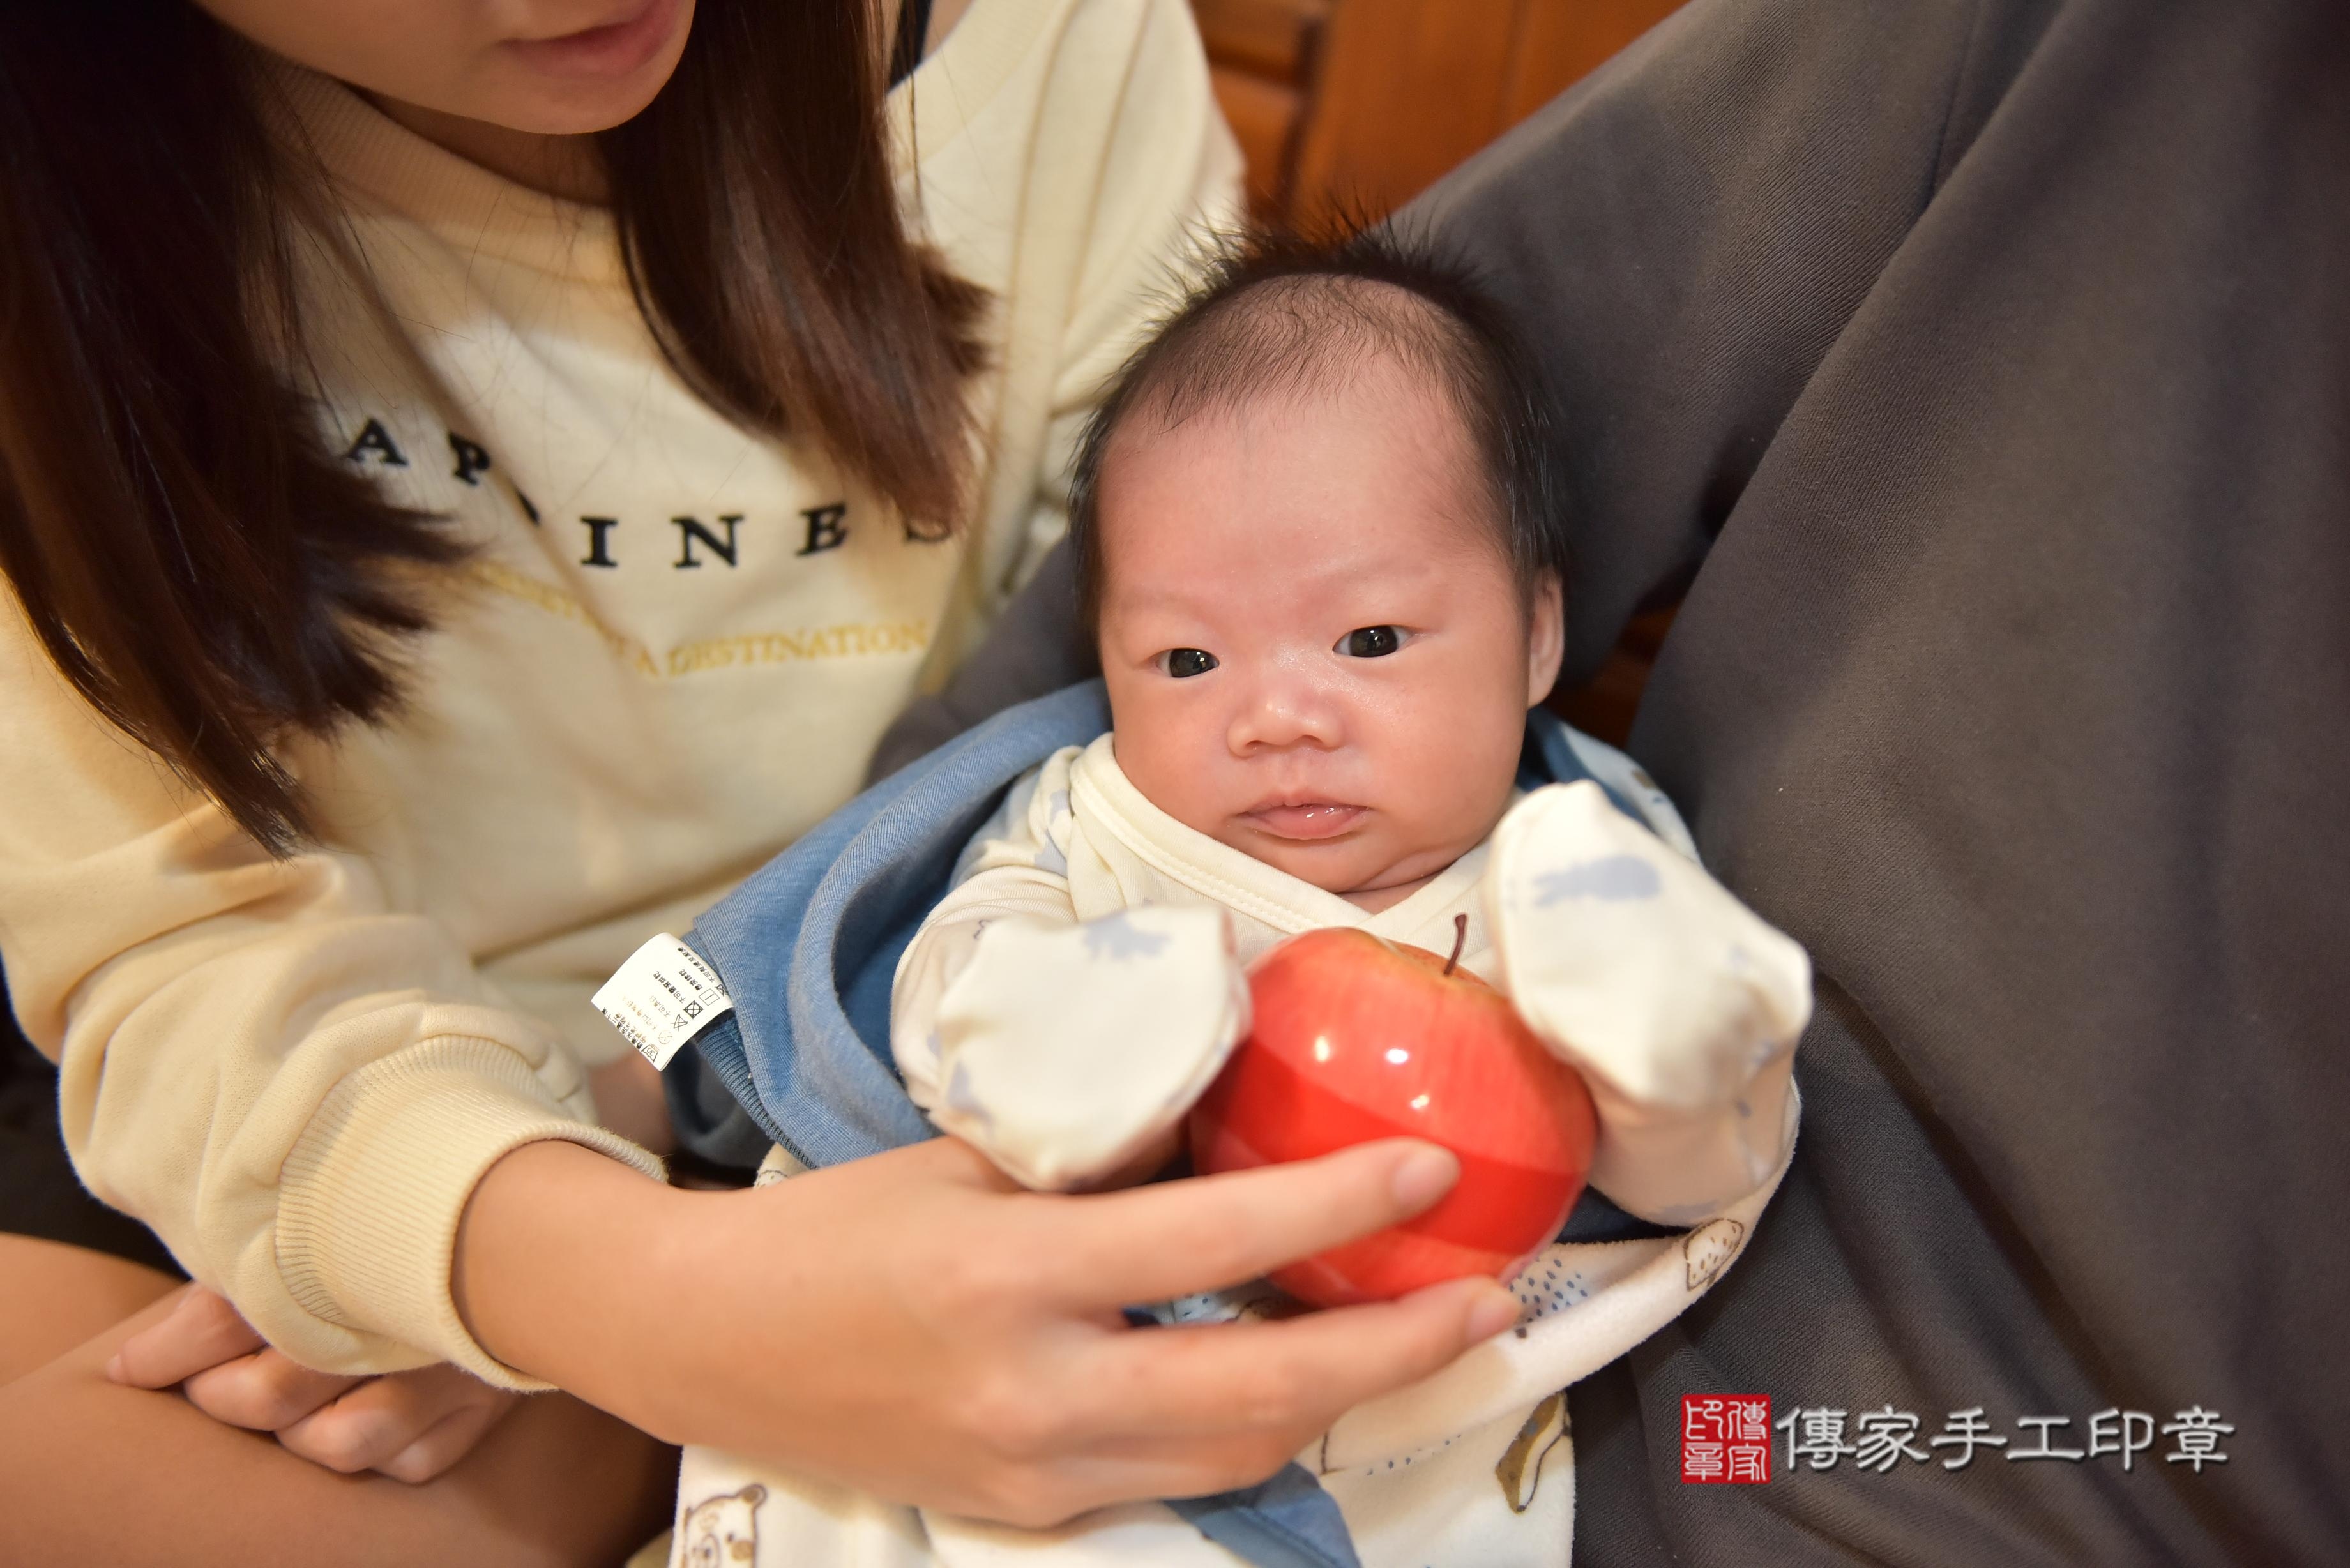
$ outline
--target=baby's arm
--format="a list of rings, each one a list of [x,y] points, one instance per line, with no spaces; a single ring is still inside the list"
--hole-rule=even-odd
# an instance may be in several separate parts
[[[1810,1011],[1810,964],[1801,947],[1758,918],[1698,866],[1617,811],[1595,784],[1537,790],[1512,810],[1497,830],[1484,894],[1503,987],[1531,1028],[1587,1080],[1601,1126],[1590,1181],[1623,1209],[1659,1223],[1692,1224],[1758,1188],[1782,1160],[1794,1135],[1792,1054]]]
[[[892,1049],[911,1096],[941,1128],[966,1139],[1025,1187],[1059,1190],[1123,1177],[1153,1151],[1168,1151],[1176,1127],[1248,1028],[1247,992],[1218,910],[1141,906],[1079,922],[1066,873],[1071,853],[1085,853],[1066,808],[1066,760],[1056,758],[1041,775],[1021,783],[968,854],[956,885],[920,929],[898,969],[892,997]]]

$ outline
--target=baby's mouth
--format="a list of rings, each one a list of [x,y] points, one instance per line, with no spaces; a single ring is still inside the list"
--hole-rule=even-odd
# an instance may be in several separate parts
[[[1265,803],[1243,814],[1246,820],[1271,836],[1289,840],[1308,841],[1333,838],[1352,830],[1367,812],[1363,806],[1320,801],[1277,801]]]

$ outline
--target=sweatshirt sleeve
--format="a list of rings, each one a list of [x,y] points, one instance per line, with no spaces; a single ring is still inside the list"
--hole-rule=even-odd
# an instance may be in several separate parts
[[[394,909],[366,860],[321,849],[276,861],[157,759],[104,722],[55,670],[12,598],[0,618],[0,947],[19,1021],[34,1044],[59,1063],[62,1129],[78,1172],[97,1196],[151,1224],[192,1276],[227,1295],[270,1342],[304,1365],[349,1374],[386,1372],[446,1359],[505,1386],[535,1386],[488,1355],[462,1326],[448,1291],[455,1228],[475,1180],[502,1155],[534,1139],[572,1138],[657,1177],[657,1159],[598,1127],[582,1069],[549,1030],[498,1003],[453,936],[429,919]]]

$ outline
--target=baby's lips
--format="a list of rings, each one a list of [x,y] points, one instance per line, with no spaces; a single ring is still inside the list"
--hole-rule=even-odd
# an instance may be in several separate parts
[[[1293,840],[1308,841],[1333,837],[1353,829],[1367,813],[1367,807],[1327,802],[1263,805],[1245,815],[1262,829],[1277,836]]]

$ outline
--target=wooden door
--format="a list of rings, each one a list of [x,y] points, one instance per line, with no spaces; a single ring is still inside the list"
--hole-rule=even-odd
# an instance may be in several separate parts
[[[1316,231],[1336,219],[1382,217],[1597,66],[1671,11],[1678,0],[1192,0],[1211,56],[1220,98],[1248,156],[1252,198],[1259,217]]]

